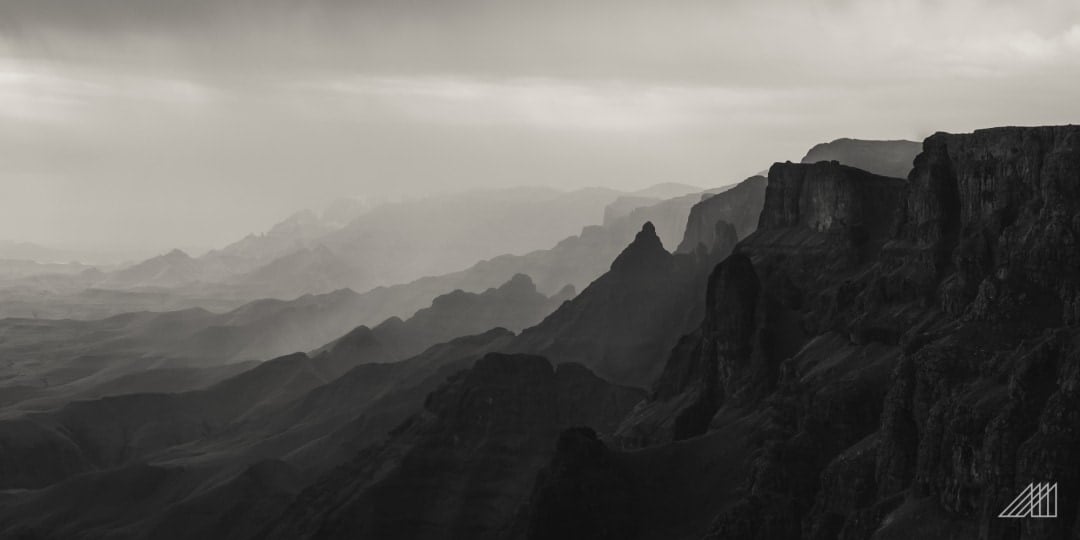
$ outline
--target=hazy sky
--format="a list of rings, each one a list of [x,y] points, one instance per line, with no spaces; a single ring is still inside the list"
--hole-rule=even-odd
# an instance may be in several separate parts
[[[216,246],[267,226],[293,211],[343,195],[413,195],[472,187],[524,185],[641,187],[666,180],[713,186],[734,182],[779,160],[796,160],[814,143],[844,137],[919,139],[937,130],[964,131],[998,124],[1080,123],[1080,3],[1075,0],[745,0],[558,0],[542,2],[518,0],[0,0],[0,238],[76,247],[162,251],[172,246]]]

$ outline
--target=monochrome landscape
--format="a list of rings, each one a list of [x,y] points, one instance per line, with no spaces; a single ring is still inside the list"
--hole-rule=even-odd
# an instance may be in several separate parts
[[[988,0],[956,0],[910,8],[894,2],[625,3],[349,2],[229,2],[0,0],[0,355],[0,539],[591,539],[629,540],[1080,539],[1080,124],[1080,7],[1064,1],[1036,0],[1022,8]]]

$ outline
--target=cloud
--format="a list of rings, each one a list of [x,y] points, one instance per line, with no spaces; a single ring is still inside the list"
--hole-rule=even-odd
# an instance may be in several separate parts
[[[81,115],[106,105],[127,104],[138,102],[197,105],[204,104],[215,98],[217,92],[211,87],[189,80],[151,77],[118,73],[108,74],[96,73],[77,75],[31,63],[0,60],[0,117],[26,121],[60,122],[82,120]]]
[[[781,90],[730,88],[711,86],[673,85],[618,81],[581,81],[545,78],[523,78],[501,79],[437,76],[403,77],[354,76],[346,78],[305,84],[292,87],[298,94],[294,99],[307,101],[309,92],[326,93],[358,117],[388,115],[416,122],[473,125],[518,125],[546,129],[564,129],[620,133],[680,129],[714,121],[720,114],[736,115],[740,110],[759,109],[798,93],[797,89]]]
[[[500,1],[491,0],[0,0],[0,122],[15,129],[0,129],[0,186],[47,178],[50,192],[35,192],[36,202],[0,201],[0,228],[29,230],[42,241],[79,239],[149,245],[156,251],[178,244],[214,245],[269,225],[275,218],[342,193],[367,195],[410,194],[465,187],[536,184],[566,187],[596,185],[633,188],[664,180],[712,186],[735,181],[777,160],[798,159],[812,144],[840,137],[919,138],[938,130],[962,131],[993,125],[1079,122],[1080,3],[1073,0],[684,0]]]

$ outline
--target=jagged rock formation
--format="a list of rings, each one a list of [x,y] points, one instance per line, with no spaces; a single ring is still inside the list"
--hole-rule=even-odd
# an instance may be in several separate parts
[[[728,500],[709,528],[707,538],[910,538],[915,537],[1068,538],[1076,524],[1080,432],[1073,421],[1080,404],[1077,394],[1076,293],[1080,197],[1080,128],[1001,128],[960,135],[937,134],[927,139],[907,183],[830,163],[773,166],[760,227],[710,276],[707,314],[701,328],[678,343],[648,402],[637,408],[619,430],[625,443],[638,445],[689,438],[678,445],[705,446],[717,435],[739,433],[746,450],[743,478],[713,485],[714,495]],[[995,515],[1032,480],[1059,483],[1060,518],[1052,520],[999,520]]]
[[[496,538],[507,533],[537,471],[554,450],[553,443],[560,430],[574,425],[590,425],[602,431],[610,431],[618,420],[641,396],[641,392],[608,384],[580,366],[565,364],[555,369],[543,357],[491,354],[478,361],[472,368],[456,375],[427,398],[424,411],[399,427],[387,442],[362,452],[352,462],[332,472],[302,492],[290,509],[264,531],[267,538],[380,538],[385,539]]]
[[[772,167],[759,229],[739,246],[739,251],[718,266],[709,278],[704,322],[695,333],[682,339],[654,387],[653,406],[638,409],[619,432],[622,437],[639,444],[683,438],[704,432],[719,404],[727,398],[759,398],[774,390],[780,361],[797,351],[814,330],[804,326],[830,324],[827,300],[815,296],[824,283],[877,252],[893,224],[904,182],[836,164],[821,163],[812,165],[777,164]],[[801,324],[796,311],[803,305],[819,310],[816,318]],[[772,295],[762,295],[763,281],[772,289]]]
[[[922,151],[922,146],[919,142],[903,140],[866,140],[844,138],[816,145],[807,152],[801,162],[807,164],[825,161],[834,161],[880,175],[893,177],[906,178],[912,167],[913,160]]]

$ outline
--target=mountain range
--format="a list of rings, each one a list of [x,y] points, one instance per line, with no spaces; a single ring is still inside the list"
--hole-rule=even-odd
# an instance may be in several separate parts
[[[458,272],[344,297],[398,304],[449,284],[503,278],[497,288],[443,294],[410,316],[319,334],[325,321],[299,333],[324,344],[259,363],[208,363],[187,388],[62,400],[36,408],[5,407],[0,427],[0,536],[37,537],[535,539],[1070,538],[1078,522],[1077,354],[1080,287],[1076,274],[1080,168],[1080,127],[1059,126],[935,134],[922,142],[908,167],[897,155],[908,143],[854,144],[846,139],[814,150],[803,163],[781,163],[732,187],[654,202],[646,196],[608,206],[606,221],[541,251],[493,258]],[[1001,520],[996,515],[1030,482],[1058,484],[1057,520]],[[184,328],[207,315],[194,311],[119,317],[110,323],[127,329]],[[2,331],[23,354],[33,350],[35,321],[23,319]],[[229,315],[236,322],[261,320],[258,301]],[[57,344],[77,342],[78,330],[57,326]],[[284,331],[270,326],[251,331],[264,338]],[[68,375],[93,364],[81,361],[65,368]],[[295,301],[260,301],[283,310]]]

